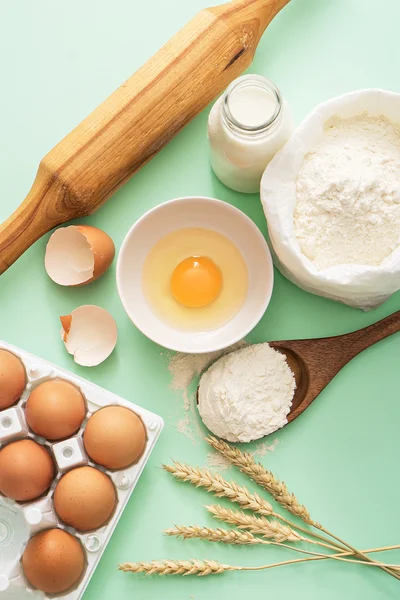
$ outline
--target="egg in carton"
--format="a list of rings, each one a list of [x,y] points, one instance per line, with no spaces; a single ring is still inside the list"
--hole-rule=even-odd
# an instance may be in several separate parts
[[[54,464],[55,472],[49,489],[35,499],[26,501],[14,501],[0,494],[0,594],[7,600],[22,600],[26,598],[62,598],[66,600],[78,600],[82,595],[93,573],[163,428],[162,418],[94,384],[11,345],[0,341],[0,350],[8,351],[21,361],[26,370],[26,384],[19,400],[12,406],[0,411],[0,452],[13,442],[21,440],[31,440],[48,450]],[[101,409],[114,406],[128,409],[139,418],[145,429],[145,446],[137,461],[125,468],[111,469],[94,462],[86,451],[83,437],[89,418]],[[31,546],[36,535],[56,529],[71,535],[66,537],[68,543],[77,541],[81,550],[84,564],[83,571],[77,582],[63,593],[45,593],[32,586],[25,575],[22,561],[27,545]],[[112,484],[116,500],[115,507],[105,523],[96,528],[82,531],[61,520],[55,509],[54,502],[55,490],[62,477],[69,473],[77,473],[80,467],[94,469]],[[42,384],[53,380],[69,382],[82,393],[85,402],[86,412],[78,431],[66,439],[52,441],[36,434],[28,425],[25,413],[27,401],[32,392]],[[29,552],[35,562],[37,546]],[[100,452],[97,444],[92,452]]]

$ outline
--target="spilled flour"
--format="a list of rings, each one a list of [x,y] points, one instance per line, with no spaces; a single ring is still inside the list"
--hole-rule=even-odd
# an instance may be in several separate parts
[[[266,456],[268,452],[273,452],[276,448],[279,442],[279,438],[275,438],[269,445],[267,442],[261,442],[257,445],[255,450],[253,452],[249,452],[256,458],[260,458]]]
[[[231,467],[231,463],[223,456],[217,452],[211,451],[213,452],[208,453],[206,459],[206,464],[207,468],[213,469],[221,471],[225,470]],[[248,452],[256,459],[261,458],[266,456],[268,452],[273,452],[277,446],[280,441],[276,438],[270,443],[265,442],[261,442],[252,450],[245,450]]]
[[[212,469],[221,471],[230,468],[231,464],[229,460],[219,453],[215,451],[211,451],[213,452],[208,453],[206,457],[206,467]]]
[[[196,406],[196,400],[197,380],[201,373],[206,369],[214,362],[226,354],[244,347],[248,345],[247,341],[243,340],[223,350],[202,354],[191,354],[177,353],[169,358],[169,363],[168,368],[172,378],[170,389],[181,392],[183,414],[175,425],[177,429],[194,443],[196,443],[196,437],[203,437],[203,433],[200,427]]]

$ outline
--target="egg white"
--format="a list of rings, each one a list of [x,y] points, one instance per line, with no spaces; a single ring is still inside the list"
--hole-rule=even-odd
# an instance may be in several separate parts
[[[144,262],[142,277],[143,291],[153,311],[159,318],[173,327],[187,331],[206,331],[214,329],[224,324],[234,317],[240,309],[246,298],[248,287],[248,274],[245,262],[238,248],[225,236],[215,231],[202,228],[185,228],[174,231],[158,241],[149,253]],[[223,279],[221,292],[217,298],[207,306],[199,308],[190,308],[182,305],[174,299],[171,293],[170,284],[171,275],[178,264],[183,260],[192,256],[204,256],[212,259],[222,272]]]

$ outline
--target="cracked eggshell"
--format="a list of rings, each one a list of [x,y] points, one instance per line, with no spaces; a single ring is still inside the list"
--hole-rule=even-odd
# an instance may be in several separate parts
[[[115,347],[117,340],[118,332],[116,323],[113,317],[103,308],[93,305],[83,305],[72,311],[70,315],[59,317],[62,325],[61,336],[67,350],[73,356],[76,363],[82,366],[86,366],[90,367],[99,365],[111,354]]]
[[[50,278],[56,283],[63,286],[80,286],[91,282],[102,276],[112,263],[115,256],[115,247],[113,241],[104,231],[88,225],[77,225],[58,229],[52,234],[46,247],[45,264],[46,271]]]

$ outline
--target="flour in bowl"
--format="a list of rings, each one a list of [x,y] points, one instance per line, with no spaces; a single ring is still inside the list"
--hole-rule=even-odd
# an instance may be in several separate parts
[[[285,356],[265,343],[248,346],[224,356],[215,362],[201,377],[198,396],[198,409],[203,422],[212,433],[230,442],[247,442],[258,439],[286,425],[296,386],[294,376],[287,363]]]
[[[377,266],[400,245],[400,125],[393,123],[384,116],[372,117],[366,112],[352,118],[345,119],[335,116],[326,123],[323,138],[319,145],[307,154],[297,177],[297,201],[294,214],[294,230],[302,252],[321,270],[340,264],[356,264]]]

